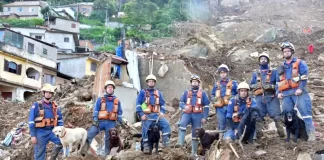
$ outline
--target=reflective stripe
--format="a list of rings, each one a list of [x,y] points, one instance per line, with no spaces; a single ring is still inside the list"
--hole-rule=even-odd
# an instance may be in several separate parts
[[[137,105],[137,107],[141,107],[141,105]]]
[[[184,102],[180,102],[180,104],[184,104]]]
[[[171,133],[169,132],[165,133],[161,134],[163,135],[167,135]]]
[[[29,124],[33,124],[34,122],[35,121],[30,121]]]
[[[192,140],[198,140],[198,138],[194,137],[192,137]]]
[[[165,106],[161,106],[161,108],[165,108]]]
[[[94,111],[95,113],[99,111]]]
[[[58,122],[63,122],[63,120],[58,120]]]
[[[312,116],[302,116],[303,120],[305,118],[312,118]]]
[[[118,115],[118,117],[122,117],[122,115]]]
[[[148,139],[143,139],[144,142],[148,141]]]
[[[185,130],[187,129],[183,127],[179,127],[179,129]]]
[[[208,108],[210,107],[207,105],[203,107]]]

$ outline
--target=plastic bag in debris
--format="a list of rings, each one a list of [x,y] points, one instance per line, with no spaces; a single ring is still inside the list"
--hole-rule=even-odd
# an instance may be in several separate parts
[[[160,77],[164,77],[166,73],[169,69],[166,63],[164,62],[162,62],[162,66],[160,68],[158,72],[158,74]]]

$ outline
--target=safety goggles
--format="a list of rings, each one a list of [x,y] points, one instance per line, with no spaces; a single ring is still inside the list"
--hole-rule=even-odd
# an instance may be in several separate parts
[[[292,43],[286,42],[285,42],[281,44],[281,48],[292,48],[294,47],[290,44]]]
[[[194,79],[200,79],[200,77],[196,75],[192,75],[191,77],[192,81]]]

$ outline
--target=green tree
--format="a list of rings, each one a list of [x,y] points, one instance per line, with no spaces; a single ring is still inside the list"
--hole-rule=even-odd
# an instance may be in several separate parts
[[[93,7],[95,8],[95,11],[101,10],[103,11],[99,13],[102,13],[105,17],[106,13],[106,9],[108,9],[108,13],[110,17],[113,15],[117,15],[117,0],[95,0],[94,3]]]
[[[135,1],[127,2],[124,8],[124,12],[125,12],[127,16],[124,18],[123,18],[122,22],[138,30],[139,29],[143,26],[148,24],[152,24],[154,22],[155,18],[154,13],[158,10],[158,6],[154,3],[153,3],[148,0],[137,0]]]
[[[51,11],[49,10],[51,10],[49,6],[44,7],[46,8],[41,9],[41,14],[42,14],[44,18],[48,16],[51,16]]]

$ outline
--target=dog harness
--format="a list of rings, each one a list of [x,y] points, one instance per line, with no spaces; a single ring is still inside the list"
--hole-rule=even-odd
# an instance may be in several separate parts
[[[257,72],[257,86],[259,86],[255,89],[254,90],[253,92],[255,96],[257,96],[263,94],[264,92],[262,88],[263,83],[262,80],[261,72],[259,69]],[[269,84],[270,82],[271,77],[272,73],[272,71],[273,70],[269,69],[266,76],[266,84]]]
[[[154,90],[154,98],[155,104],[153,105],[150,104],[150,98],[151,96],[148,90],[146,88],[145,93],[145,102],[149,109],[147,110],[143,110],[143,112],[148,114],[149,113],[159,113],[160,111],[159,96],[159,92],[158,90]]]
[[[193,107],[191,104],[192,98],[192,90],[189,90],[188,92],[186,106],[188,106],[190,108],[187,112],[186,110],[185,113],[201,113],[203,112],[202,101],[202,91],[200,88],[197,93],[197,98],[196,103]]]
[[[216,91],[216,95],[215,97],[217,98],[217,102],[215,102],[214,107],[223,107],[224,105],[228,105],[230,98],[233,84],[231,79],[226,85],[226,89],[225,96],[223,97],[221,97],[221,87],[220,82],[217,82],[217,86],[218,86]]]
[[[54,117],[55,118],[44,118],[45,116],[44,108],[43,106],[43,102],[41,101],[36,102],[38,103],[39,116],[35,118],[35,127],[37,128],[41,128],[47,126],[57,126],[58,119],[57,108],[57,103],[54,101],[50,102],[52,105],[52,110]]]
[[[66,130],[63,134],[64,135],[59,137],[61,138],[65,137],[66,133]]]
[[[235,102],[233,114],[232,118],[233,122],[240,122],[241,120],[241,118],[238,113],[240,107],[239,105],[239,101],[237,96],[235,99]],[[250,97],[249,96],[246,100],[246,108],[250,108],[252,103],[252,98]]]
[[[299,84],[298,82],[295,82],[290,79],[288,80],[287,81],[286,76],[284,72],[283,74],[279,76],[280,83],[279,81],[278,86],[279,91],[282,91],[293,88],[298,88]],[[301,60],[299,59],[298,58],[296,62],[292,64],[292,78],[299,77],[299,65]]]
[[[118,116],[118,112],[117,114],[118,109],[118,105],[119,101],[118,98],[115,97],[113,102],[114,102],[113,110],[110,112],[107,111],[106,102],[106,97],[102,96],[104,97],[101,97],[101,107],[98,115],[98,119],[101,120],[109,120],[116,121]]]

